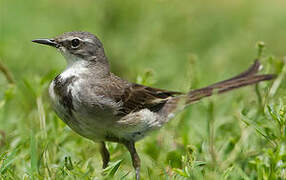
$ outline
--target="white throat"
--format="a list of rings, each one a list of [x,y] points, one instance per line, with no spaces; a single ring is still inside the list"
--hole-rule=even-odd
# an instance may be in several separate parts
[[[67,64],[67,68],[71,66],[73,66],[73,65],[75,62],[86,61],[84,60],[83,59],[76,56],[72,54],[64,47],[60,47],[59,49],[61,53],[64,57],[66,60]]]
[[[67,65],[66,69],[60,74],[61,78],[65,79],[70,77],[73,76],[80,77],[80,74],[84,74],[88,73],[87,62],[84,60],[78,60],[74,62]]]

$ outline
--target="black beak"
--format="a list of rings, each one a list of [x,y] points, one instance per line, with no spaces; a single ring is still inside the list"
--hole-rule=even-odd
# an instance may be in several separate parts
[[[54,39],[36,39],[31,41],[33,42],[46,45],[58,48],[59,46],[60,45],[56,43]]]

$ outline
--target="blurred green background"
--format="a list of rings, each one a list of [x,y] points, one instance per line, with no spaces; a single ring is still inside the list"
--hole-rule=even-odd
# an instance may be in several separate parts
[[[64,125],[50,109],[47,90],[48,83],[65,68],[65,62],[62,56],[54,49],[32,44],[31,39],[53,37],[67,31],[88,31],[97,35],[103,43],[114,73],[128,80],[167,89],[186,92],[190,89],[202,87],[239,73],[248,67],[257,56],[257,42],[264,41],[267,46],[262,59],[264,66],[263,72],[279,73],[279,78],[273,83],[263,83],[258,87],[249,87],[221,96],[217,96],[194,105],[183,112],[161,130],[141,141],[137,145],[142,161],[142,179],[149,179],[269,179],[286,178],[285,119],[284,113],[285,101],[284,61],[286,36],[286,1],[282,0],[271,1],[267,0],[211,0],[147,0],[143,1],[127,0],[86,0],[82,1],[70,0],[24,0],[0,0],[0,60],[12,75],[16,82],[8,84],[4,75],[0,75],[0,179],[94,179],[111,178],[116,170],[115,179],[132,179],[134,175],[129,156],[122,146],[110,143],[109,148],[112,162],[120,161],[109,169],[105,176],[101,175],[101,162],[97,145],[77,135]]]

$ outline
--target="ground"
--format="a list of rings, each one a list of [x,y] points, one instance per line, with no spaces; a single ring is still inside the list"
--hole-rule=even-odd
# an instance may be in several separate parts
[[[184,92],[216,82],[240,73],[253,63],[258,56],[264,66],[260,73],[277,73],[279,78],[272,82],[264,82],[257,86],[248,87],[222,95],[218,95],[190,106],[159,131],[140,141],[136,145],[142,160],[141,179],[286,179],[286,129],[285,114],[286,110],[285,87],[285,58],[286,26],[285,1],[248,0],[229,1],[221,0],[207,1],[191,0],[176,0],[116,1],[110,0],[102,1],[50,0],[26,1],[0,0],[0,57],[1,67],[5,66],[12,77],[8,82],[3,72],[0,77],[0,179],[100,179],[113,177],[117,179],[134,179],[134,173],[129,155],[123,146],[108,142],[112,164],[103,173],[97,144],[83,138],[71,131],[56,115],[50,107],[47,89],[49,82],[65,68],[64,58],[53,49],[32,44],[31,39],[52,37],[67,31],[82,30],[94,33],[102,40],[111,64],[111,68],[114,73],[130,81],[165,89]],[[263,52],[259,53],[258,43],[263,40],[266,45]]]

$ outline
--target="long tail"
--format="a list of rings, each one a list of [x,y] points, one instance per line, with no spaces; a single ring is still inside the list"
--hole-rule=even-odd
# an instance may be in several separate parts
[[[261,66],[259,62],[259,60],[255,60],[254,64],[245,71],[241,73],[238,75],[226,80],[222,81],[219,82],[206,87],[190,91],[186,95],[174,97],[167,102],[164,107],[161,111],[162,114],[167,115],[168,115],[175,112],[176,111],[181,109],[187,105],[191,104],[198,101],[203,98],[206,97],[210,96],[214,94],[219,94],[233,90],[242,87],[258,83],[262,81],[265,81],[273,79],[277,76],[274,74],[256,75],[259,70]]]

